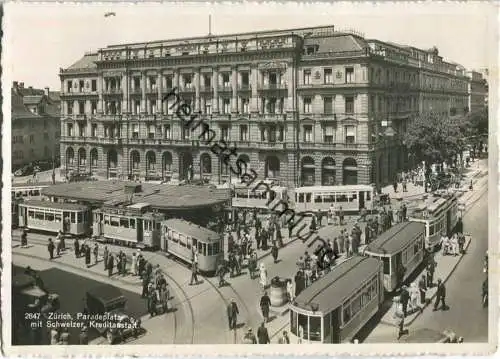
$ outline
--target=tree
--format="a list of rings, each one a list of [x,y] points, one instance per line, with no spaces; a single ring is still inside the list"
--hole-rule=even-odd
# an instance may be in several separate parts
[[[404,140],[409,151],[420,161],[424,160],[428,163],[440,163],[445,161],[450,163],[453,157],[461,152],[465,145],[465,135],[462,117],[454,117],[446,116],[434,113],[422,114],[412,121],[404,135]]]

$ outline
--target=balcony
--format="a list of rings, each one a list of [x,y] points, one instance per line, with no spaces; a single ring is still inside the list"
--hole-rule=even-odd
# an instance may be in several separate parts
[[[78,121],[86,121],[87,119],[87,118],[86,114],[77,114],[73,115],[74,119]]]
[[[259,116],[259,120],[267,122],[282,122],[286,121],[286,114],[282,114],[276,113],[274,114],[268,113],[260,115]]]
[[[261,91],[283,91],[287,90],[287,85],[285,84],[261,84],[258,86],[258,90]]]
[[[261,141],[259,142],[255,142],[252,144],[256,147],[254,148],[273,150],[282,150],[286,148],[286,144],[282,141]]]
[[[188,86],[184,85],[179,88],[179,92],[182,93],[194,93],[195,91],[195,90],[194,86]]]
[[[107,88],[109,89],[104,89],[103,92],[104,95],[122,95],[122,89],[120,88]]]
[[[72,91],[68,92],[63,92],[60,94],[61,98],[76,97],[93,96],[97,97],[98,96],[98,92],[96,91],[91,92],[77,91]]]
[[[206,94],[211,93],[213,93],[213,87],[210,85],[206,85],[208,86],[200,86],[200,93]]]
[[[239,84],[238,87],[238,91],[243,92],[250,92],[252,89],[251,84]]]
[[[233,90],[231,85],[229,84],[222,84],[217,86],[219,94],[220,93],[232,93]]]
[[[87,137],[83,136],[61,136],[60,140],[61,142],[77,144],[84,144],[90,141],[89,140]]]
[[[147,94],[152,94],[157,95],[158,93],[158,87],[150,87],[152,88],[147,88],[146,91]]]
[[[100,119],[103,121],[108,122],[114,122],[121,121],[122,117],[122,114],[105,114],[101,116],[100,115]]]
[[[142,89],[140,87],[136,87],[134,88],[130,88],[129,92],[130,92],[131,95],[142,95]]]
[[[122,139],[120,138],[112,137],[114,138],[108,137],[100,137],[97,139],[99,144],[106,145],[121,145],[122,143]]]

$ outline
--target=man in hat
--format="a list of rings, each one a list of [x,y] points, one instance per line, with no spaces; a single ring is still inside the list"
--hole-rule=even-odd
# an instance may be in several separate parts
[[[407,312],[408,304],[410,299],[410,295],[408,289],[409,288],[405,285],[403,285],[401,289],[400,298],[401,303],[404,316],[406,317],[407,316]]]
[[[445,310],[447,306],[445,302],[446,290],[445,286],[441,279],[438,279],[437,285],[436,298],[434,305],[433,311],[437,311],[439,303],[441,302],[441,309]]]
[[[426,279],[425,275],[422,275],[422,276],[418,283],[418,286],[420,294],[420,303],[423,305],[425,305],[426,301],[426,294],[427,288],[426,283]]]
[[[233,297],[230,302],[227,308],[227,312],[229,325],[229,329],[231,330],[236,329],[237,323],[237,317],[239,313],[238,307]]]
[[[290,339],[288,335],[287,331],[283,331],[282,336],[279,338],[278,343],[281,344],[290,344]]]
[[[79,345],[88,345],[88,336],[87,327],[85,326],[83,326],[79,335]]]
[[[264,292],[264,293],[260,300],[260,306],[264,320],[264,323],[267,323],[269,320],[269,312],[271,304],[271,302],[267,292]]]
[[[243,344],[257,344],[257,341],[252,329],[253,328],[248,328],[247,331],[244,336],[243,340]]]
[[[262,322],[260,327],[258,329],[257,333],[258,343],[261,344],[270,344],[270,341],[269,334],[264,322]]]

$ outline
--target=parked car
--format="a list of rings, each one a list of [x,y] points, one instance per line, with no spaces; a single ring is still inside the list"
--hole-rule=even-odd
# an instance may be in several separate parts
[[[100,334],[105,336],[109,344],[113,344],[116,342],[123,342],[126,338],[131,336],[138,337],[143,331],[140,320],[128,315],[125,310],[126,306],[126,299],[119,289],[111,285],[101,285],[87,291],[86,296],[84,313],[92,317],[93,315],[96,319],[92,319],[93,325],[89,319],[88,327],[96,329]],[[111,319],[107,319],[102,316],[108,315]]]

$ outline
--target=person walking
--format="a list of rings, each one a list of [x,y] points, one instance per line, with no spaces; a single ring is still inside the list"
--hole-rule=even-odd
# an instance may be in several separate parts
[[[408,304],[410,300],[410,295],[408,289],[409,288],[405,285],[403,285],[401,289],[400,299],[400,303],[401,303],[404,316],[405,317],[407,316],[407,312]]]
[[[257,344],[257,340],[253,332],[252,328],[248,328],[243,338],[243,344]]]
[[[405,317],[402,306],[399,299],[397,297],[393,299],[393,300],[395,308],[394,314],[394,318],[397,329],[398,327],[397,340],[399,340],[404,334],[404,321]]]
[[[79,337],[79,345],[88,345],[88,334],[87,327],[85,326],[83,326],[80,332]]]
[[[59,258],[60,255],[61,249],[61,242],[60,237],[61,236],[57,235],[55,241],[56,254]]]
[[[352,238],[349,234],[346,238],[345,242],[346,256],[347,258],[351,257],[352,253]]]
[[[134,276],[137,276],[137,254],[135,253],[134,252],[132,256],[131,271]]]
[[[270,299],[266,291],[264,294],[261,298],[260,301],[260,306],[262,314],[264,319],[264,323],[267,323],[269,320],[269,314],[271,303]]]
[[[87,245],[85,248],[85,259],[86,267],[88,268],[90,266],[91,262],[91,252],[90,245]]]
[[[290,344],[290,339],[288,335],[287,331],[283,331],[282,335],[279,339],[278,342],[278,344]]]
[[[51,261],[54,257],[54,251],[55,247],[53,242],[51,237],[50,239],[49,237],[48,241],[48,245],[47,246],[49,254],[49,258]]]
[[[420,296],[420,303],[421,305],[425,305],[426,303],[426,290],[427,292],[426,279],[424,275],[423,275],[419,281],[418,285]]]
[[[98,262],[98,258],[99,248],[97,243],[95,243],[93,251],[95,262],[96,266]]]
[[[28,243],[27,238],[27,230],[25,229],[23,229],[23,231],[21,235],[21,247],[27,247]]]
[[[233,298],[228,305],[227,309],[227,313],[229,326],[229,330],[235,330],[237,327],[237,318],[239,314],[239,310],[234,298]]]
[[[342,206],[340,206],[339,209],[338,213],[339,219],[339,224],[342,225],[344,224],[344,212]]]
[[[110,253],[108,259],[107,269],[108,271],[108,276],[111,277],[113,273],[114,262],[114,258],[113,254]]]
[[[278,247],[275,242],[272,247],[271,252],[275,265],[278,261]]]
[[[267,288],[268,282],[268,277],[267,270],[263,262],[260,263],[259,271],[260,275],[259,274],[260,279],[260,283],[262,290],[265,290]]]
[[[293,301],[295,296],[294,294],[295,292],[294,283],[292,279],[287,279],[287,286],[286,288],[287,292],[288,300],[291,304]]]
[[[333,254],[336,261],[339,257],[339,245],[337,237],[335,237],[333,241],[333,244],[332,246]]]
[[[445,301],[446,293],[446,289],[444,284],[441,279],[438,279],[437,285],[436,298],[434,305],[433,311],[439,310],[438,309],[439,303],[441,303],[441,308],[439,309],[445,310],[447,307]]]
[[[435,269],[436,264],[433,257],[431,257],[429,262],[427,266],[427,287],[428,287],[432,288],[434,284],[433,285],[433,281]]]
[[[109,252],[107,246],[105,246],[104,249],[103,254],[104,270],[106,271],[108,266],[108,262]]]
[[[339,238],[339,249],[341,254],[343,254],[345,251],[345,240],[344,231],[342,228]]]
[[[394,193],[397,193],[398,186],[398,182],[396,178],[395,178],[393,182],[393,185]]]
[[[198,267],[197,263],[193,260],[191,264],[191,276],[190,285],[194,285],[193,284],[194,281],[194,284],[198,284],[198,276],[197,278]]]
[[[70,334],[67,327],[62,329],[62,332],[60,336],[60,344],[65,345],[69,345],[70,343]]]
[[[466,243],[465,237],[462,232],[458,234],[458,239],[459,253],[461,254],[465,254],[465,241]]]
[[[260,327],[258,329],[257,333],[258,343],[261,344],[270,344],[270,341],[269,334],[264,322],[262,322]]]

